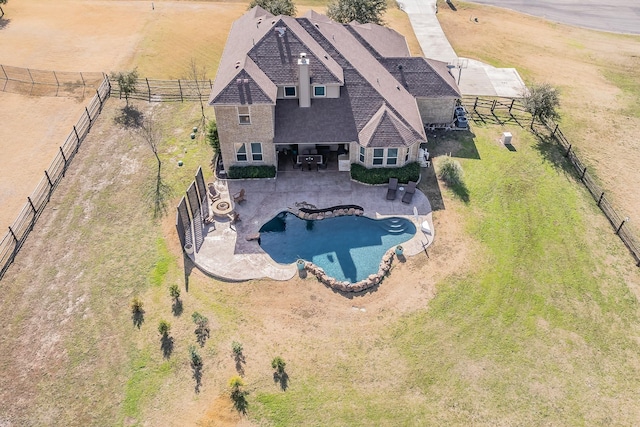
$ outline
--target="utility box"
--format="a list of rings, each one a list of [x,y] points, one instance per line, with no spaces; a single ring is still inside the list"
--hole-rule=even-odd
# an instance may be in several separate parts
[[[512,143],[512,134],[509,132],[503,132],[503,133],[500,139],[503,145],[511,145]]]

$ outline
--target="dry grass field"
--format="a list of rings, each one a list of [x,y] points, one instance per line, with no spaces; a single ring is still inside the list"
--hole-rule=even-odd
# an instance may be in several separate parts
[[[635,425],[640,418],[637,391],[640,386],[640,317],[638,311],[640,275],[609,225],[574,178],[541,154],[544,149],[525,129],[513,128],[517,151],[511,153],[494,143],[500,128],[482,125],[462,137],[433,144],[430,150],[436,156],[451,151],[464,167],[470,201],[463,201],[434,178],[425,179],[446,208],[433,214],[438,237],[430,252],[397,264],[389,278],[373,293],[344,297],[310,280],[225,283],[205,276],[183,259],[175,231],[173,209],[161,220],[153,220],[145,196],[154,179],[155,163],[152,153],[136,136],[112,123],[124,103],[111,99],[17,259],[0,284],[0,350],[0,425],[250,426],[255,425]],[[11,21],[0,33],[32,53],[0,49],[0,58],[15,58],[15,66],[89,71],[139,67],[141,74],[159,78],[181,77],[193,56],[213,74],[231,21],[246,9],[245,3],[156,2],[152,12],[150,2],[62,1],[51,4],[25,0],[4,7]],[[469,11],[480,16],[477,51],[459,49],[461,54],[519,68],[522,59],[525,79],[550,80],[592,107],[588,112],[565,107],[567,132],[587,132],[597,112],[614,115],[597,103],[601,99],[624,100],[624,91],[599,76],[603,54],[620,40],[622,52],[635,52],[637,40],[572,29],[494,9],[460,7],[457,15],[440,6],[440,19],[455,48],[475,41],[465,39]],[[135,104],[162,124],[163,139],[160,149],[165,179],[174,191],[170,206],[175,205],[200,164],[206,169],[212,152],[202,140],[191,141],[187,135],[200,118],[197,104]],[[186,349],[195,342],[191,314],[196,310],[209,318],[212,334],[198,350],[205,363],[198,393]],[[249,399],[249,412],[242,416],[232,407],[226,381],[240,369],[244,371]],[[544,48],[506,33],[492,51],[488,47],[490,15],[497,22],[508,17],[520,24],[511,30],[544,43]],[[590,78],[587,88],[567,80],[554,81],[550,51],[574,60],[574,72]],[[85,38],[93,25],[101,36],[88,43],[96,56],[95,68],[87,58],[74,63],[73,22]],[[24,99],[0,92],[2,117],[18,103],[59,103],[60,116],[74,115],[71,101]],[[57,55],[20,34],[27,19],[52,40],[60,32]],[[35,139],[52,131],[46,124],[59,118],[42,107],[24,132]],[[273,380],[270,360],[278,354],[287,361],[288,389],[283,392]],[[172,354],[163,358],[157,326],[161,319],[171,322]],[[135,294],[144,300],[144,320],[138,329],[132,324],[129,302]],[[167,287],[180,285],[183,312],[173,313]],[[233,340],[243,343],[246,362],[237,367],[230,352]],[[399,29],[408,29],[406,17],[392,10],[387,20]],[[601,48],[595,53],[574,39],[576,32]],[[548,62],[544,67],[520,53],[522,48]],[[613,179],[599,169],[594,155],[592,162],[602,180]],[[631,137],[627,145],[632,158],[636,150]],[[48,55],[50,62],[36,62],[38,55]],[[54,61],[67,57],[73,68]],[[591,94],[595,83],[604,94]]]

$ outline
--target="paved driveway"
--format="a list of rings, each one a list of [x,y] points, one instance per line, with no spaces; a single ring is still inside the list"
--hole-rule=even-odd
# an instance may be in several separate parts
[[[580,27],[606,31],[623,33],[640,34],[640,1],[634,0],[534,0],[465,0],[474,3],[497,6],[540,17],[553,21]]]

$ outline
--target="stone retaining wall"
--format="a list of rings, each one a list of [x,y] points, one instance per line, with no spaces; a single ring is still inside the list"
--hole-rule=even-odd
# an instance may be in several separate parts
[[[303,210],[289,211],[301,219],[306,220],[321,220],[327,218],[337,217],[344,216],[361,216],[364,214],[364,210],[360,208],[345,208],[337,207],[333,209],[325,210],[318,212],[304,212]]]
[[[310,262],[305,261],[305,270],[316,277],[318,281],[335,290],[343,292],[360,292],[368,289],[381,283],[384,277],[388,275],[395,255],[395,246],[386,252],[382,259],[377,273],[369,275],[367,278],[356,283],[352,283],[345,281],[340,281],[327,275],[322,268]]]

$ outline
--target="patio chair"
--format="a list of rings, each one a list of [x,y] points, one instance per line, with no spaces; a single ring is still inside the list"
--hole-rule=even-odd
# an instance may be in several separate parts
[[[387,200],[395,200],[397,192],[398,186],[398,179],[396,178],[390,178],[389,180],[387,194],[386,196]]]
[[[402,198],[402,202],[406,204],[412,203],[411,202],[414,194],[416,190],[416,187],[417,183],[410,180],[405,190],[405,192]]]
[[[230,223],[233,225],[237,224],[236,223],[241,221],[240,216],[240,214],[234,211],[235,212],[232,212],[227,215],[230,220]]]
[[[233,195],[234,202],[237,203],[241,202],[245,200],[245,189],[243,188],[237,193]]]
[[[208,186],[208,194],[211,202],[214,202],[220,199],[221,197],[220,193],[218,193],[215,187],[214,183],[209,183]]]

